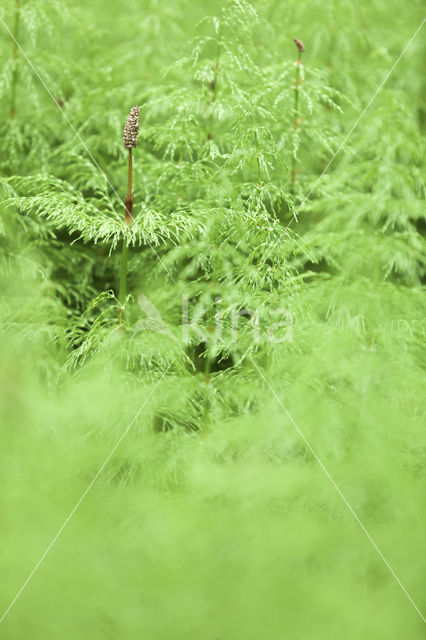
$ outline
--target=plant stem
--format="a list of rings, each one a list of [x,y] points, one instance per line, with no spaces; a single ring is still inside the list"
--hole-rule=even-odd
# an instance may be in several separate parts
[[[132,155],[132,148],[128,148],[128,186],[127,193],[125,201],[125,217],[124,219],[127,224],[131,224],[133,219],[132,216],[133,205],[134,199],[132,193],[133,166]]]
[[[252,112],[251,118],[253,129],[253,134],[255,146],[255,151],[257,171],[257,182],[258,180],[257,189],[258,187],[257,196],[257,208],[256,213],[258,213],[261,205],[262,197],[262,189],[263,185],[262,180],[262,176],[260,160],[260,151],[259,138],[255,123],[254,117]],[[252,107],[253,110],[253,104]]]
[[[216,56],[215,65],[213,69],[214,76],[212,81],[209,86],[209,88],[212,93],[211,105],[211,109],[209,119],[207,138],[208,140],[212,140],[213,114],[213,110],[217,95],[218,72],[219,70],[220,51],[221,43],[220,26],[217,36],[217,41]]]
[[[258,188],[260,189],[262,186],[261,171],[260,160],[259,156],[260,150],[258,136],[257,131],[255,125],[254,119],[252,116],[254,138],[256,151],[257,175],[258,181]]]
[[[11,97],[10,118],[14,118],[16,114],[16,95],[18,80],[19,73],[18,64],[19,48],[18,43],[19,36],[20,18],[20,0],[15,0],[15,15],[13,33],[14,43],[13,52],[14,64],[12,76],[11,87]]]
[[[210,374],[212,362],[212,358],[207,353],[205,363],[204,371],[204,375],[205,383],[208,384],[210,380]]]
[[[119,300],[121,304],[124,304],[127,294],[127,276],[128,254],[128,247],[123,238],[121,261],[120,277],[119,294]]]
[[[124,222],[131,226],[133,219],[132,215],[134,198],[132,192],[133,170],[132,148],[128,148],[128,184],[127,193],[125,201],[125,213]],[[127,279],[128,253],[129,253],[125,238],[123,237],[120,275],[119,296],[119,300],[121,304],[124,304],[127,296]]]
[[[297,167],[296,150],[296,135],[299,125],[300,121],[299,112],[299,86],[301,82],[301,78],[300,69],[302,64],[301,60],[302,52],[300,51],[297,58],[296,62],[294,96],[294,121],[293,126],[294,130],[293,139],[292,162],[291,181],[293,189],[296,179]]]

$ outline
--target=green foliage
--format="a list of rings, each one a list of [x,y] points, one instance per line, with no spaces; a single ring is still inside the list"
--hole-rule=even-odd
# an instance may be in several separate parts
[[[8,638],[36,637],[259,638],[421,638],[421,620],[296,429],[288,411],[386,557],[418,607],[422,609],[422,520],[419,507],[424,479],[424,378],[425,183],[422,33],[418,35],[355,128],[358,117],[421,22],[422,4],[335,1],[326,3],[226,0],[127,3],[24,0],[4,3],[0,15],[22,50],[0,21],[0,325],[2,541],[0,616],[128,426],[129,431],[69,524],[1,625]],[[140,141],[133,151],[133,224],[123,222],[128,164],[121,133],[131,105],[141,109]],[[128,297],[118,295],[122,244],[128,248]],[[300,60],[293,37],[302,38],[306,49]],[[41,617],[47,597],[52,611]]]

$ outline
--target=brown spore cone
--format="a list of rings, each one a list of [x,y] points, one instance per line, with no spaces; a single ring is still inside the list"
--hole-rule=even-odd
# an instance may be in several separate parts
[[[129,114],[124,128],[123,139],[124,147],[129,149],[137,147],[138,136],[140,123],[140,111],[138,105],[132,107]]]
[[[297,47],[299,53],[301,53],[305,51],[305,49],[304,45],[302,41],[296,38],[293,39]]]

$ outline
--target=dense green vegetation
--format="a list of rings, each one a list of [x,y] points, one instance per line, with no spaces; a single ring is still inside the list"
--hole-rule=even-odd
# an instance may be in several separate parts
[[[424,576],[425,256],[425,54],[422,3],[270,0],[99,2],[43,0],[5,0],[0,9],[0,427],[0,638],[124,638],[218,640],[422,638],[425,606]],[[123,127],[132,106],[140,106],[139,142],[133,150],[133,222],[124,221],[129,155],[123,144]]]

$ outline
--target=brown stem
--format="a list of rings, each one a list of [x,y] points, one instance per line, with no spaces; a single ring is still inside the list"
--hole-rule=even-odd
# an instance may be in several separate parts
[[[133,176],[132,159],[132,148],[128,148],[128,185],[127,193],[125,201],[125,215],[124,220],[127,224],[131,224],[133,220],[132,214],[133,208],[134,198],[132,192],[132,180]]]
[[[133,166],[132,159],[132,148],[128,148],[128,183],[127,194],[125,200],[125,211],[124,222],[131,226],[133,219],[132,215],[134,199],[132,192]],[[121,262],[119,292],[119,300],[123,306],[127,296],[127,280],[128,258],[128,247],[124,238],[123,238]],[[124,321],[124,311],[120,309],[119,317],[120,321]]]
[[[293,124],[294,132],[294,136],[295,136],[301,120],[299,116],[299,86],[301,82],[300,69],[302,63],[301,59],[302,55],[302,51],[299,50],[298,58],[296,61],[295,84],[295,94],[294,105],[295,119]],[[292,161],[291,182],[293,187],[296,180],[297,170],[297,164],[295,154],[295,141],[293,138],[293,156]]]

